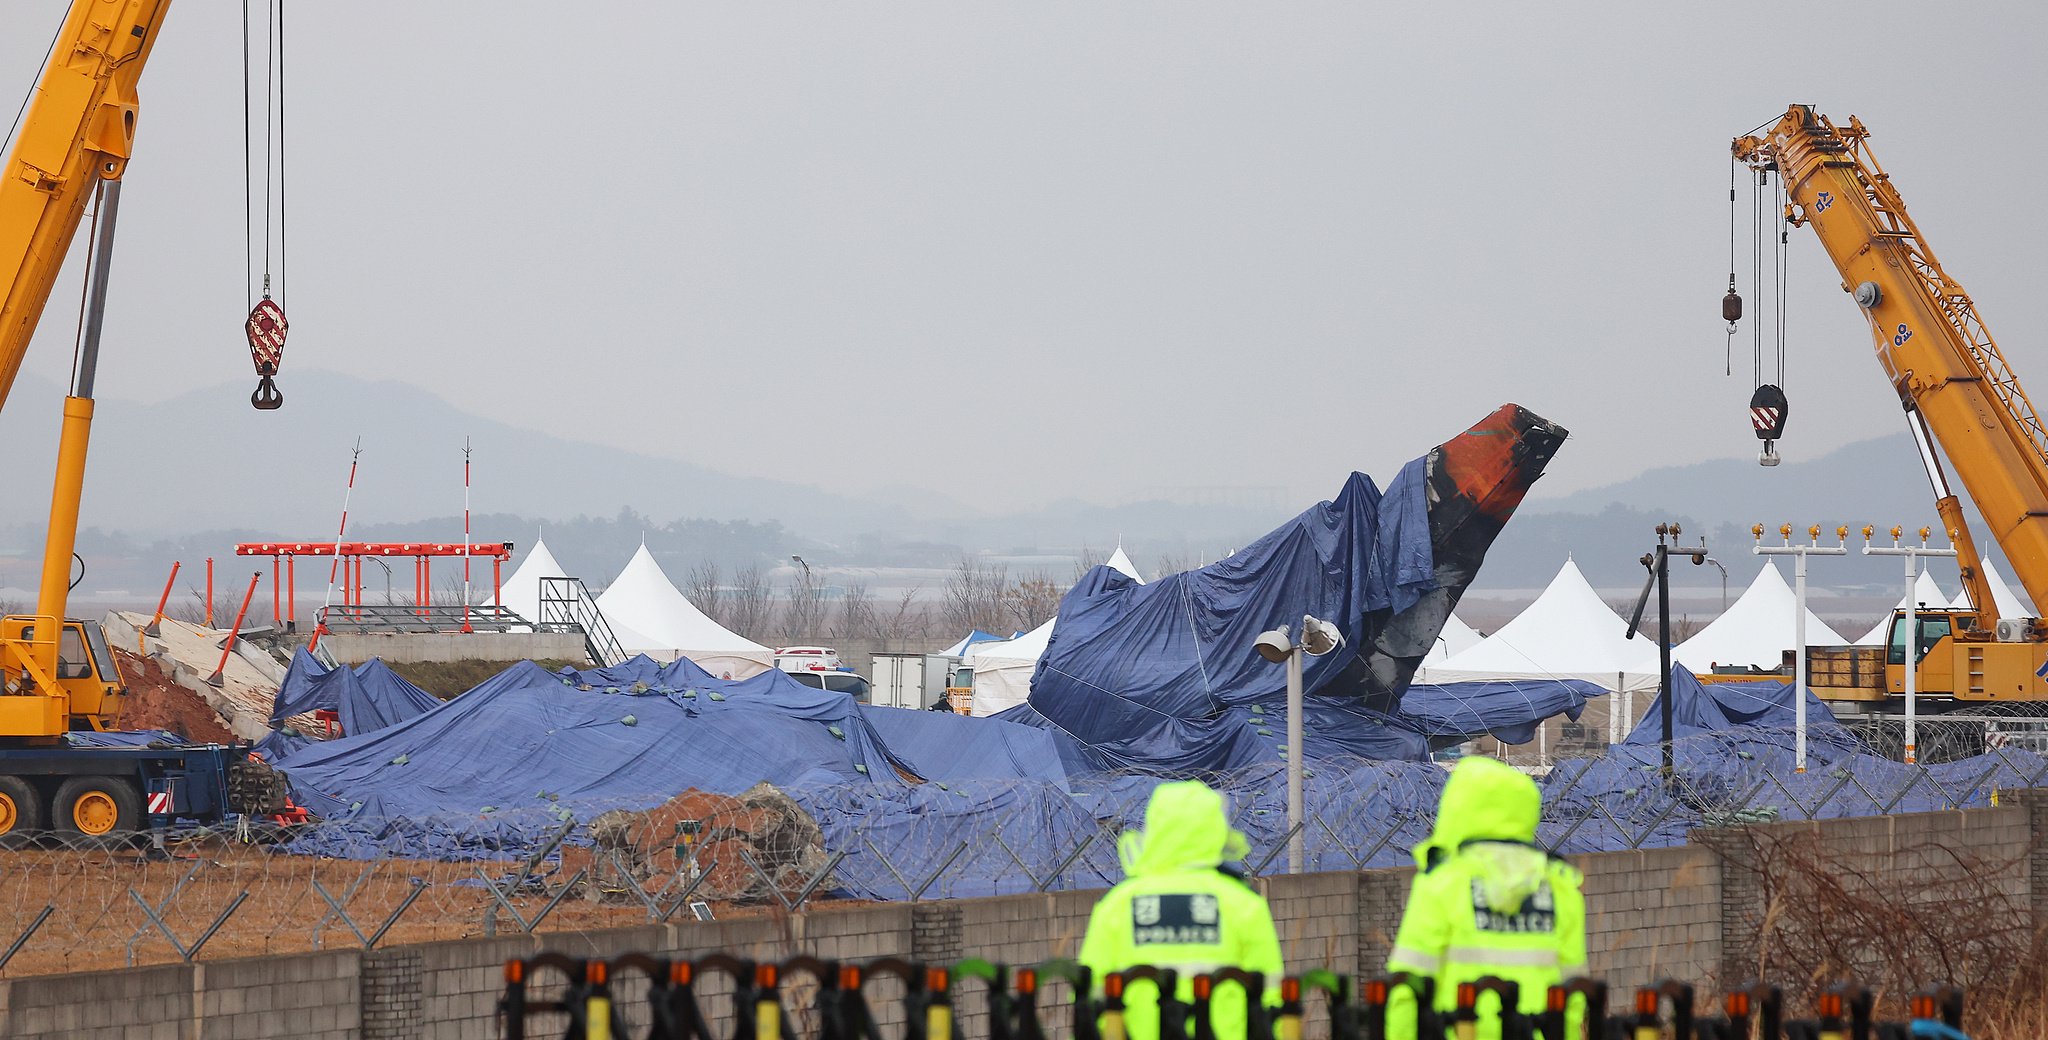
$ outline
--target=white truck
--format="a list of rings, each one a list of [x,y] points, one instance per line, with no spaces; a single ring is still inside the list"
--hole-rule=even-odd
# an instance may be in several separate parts
[[[940,654],[902,653],[875,653],[873,657],[873,688],[870,702],[874,706],[948,710],[946,691],[959,657]]]

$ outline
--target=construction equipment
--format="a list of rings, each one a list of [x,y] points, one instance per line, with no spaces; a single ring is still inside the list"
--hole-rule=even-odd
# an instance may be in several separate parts
[[[2000,618],[1972,535],[1934,447],[1938,445],[2035,603],[2048,602],[2048,431],[1961,285],[1944,272],[1869,147],[1869,132],[1856,117],[1840,127],[1805,105],[1794,105],[1767,130],[1733,140],[1733,158],[1761,178],[1774,174],[1781,180],[1786,224],[1812,228],[1871,326],[1876,356],[1899,396],[1935,494],[1937,511],[1955,546],[1970,609],[1918,609],[1912,657],[1923,711],[1938,712],[1967,704],[2015,702],[2028,714],[2042,714],[2048,686],[2039,673],[2048,662],[2048,630],[2038,618]],[[1809,675],[1816,695],[1888,715],[1902,711],[1909,643],[1904,611],[1894,615],[1887,648],[1814,648]],[[1724,315],[1740,312],[1724,302]]]
[[[90,283],[71,391],[65,405],[39,594],[34,614],[0,617],[0,836],[50,826],[91,835],[136,829],[146,816],[214,818],[229,810],[265,811],[280,800],[266,766],[248,761],[247,751],[211,746],[73,747],[64,738],[68,732],[109,730],[119,714],[124,686],[99,624],[66,617],[91,420],[95,375],[121,182],[132,148],[138,110],[136,86],[170,0],[73,0],[0,178],[0,283],[8,287],[0,318],[0,404],[9,393],[90,198],[98,198],[91,245]]]

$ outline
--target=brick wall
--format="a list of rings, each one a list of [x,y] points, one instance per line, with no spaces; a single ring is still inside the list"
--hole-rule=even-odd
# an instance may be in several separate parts
[[[280,1023],[298,1040],[489,1036],[506,960],[551,950],[591,959],[637,951],[692,959],[718,951],[760,961],[806,954],[825,960],[923,959],[947,961],[970,955],[1015,965],[1076,957],[1097,892],[1067,892],[957,901],[878,905],[601,931],[513,935],[361,952],[343,951],[0,981],[0,1036],[65,1035],[93,1040],[140,1037],[186,1040],[279,1035]],[[1574,857],[1585,876],[1590,970],[1624,989],[1671,976],[1712,984],[1756,974],[1771,850],[1798,841],[1855,865],[1856,874],[1901,899],[1923,898],[1970,866],[1986,874],[2019,916],[2048,926],[2048,790],[2016,792],[1999,808],[1698,831],[1684,847]],[[1289,968],[1325,966],[1357,978],[1380,971],[1400,920],[1412,869],[1270,877],[1256,883],[1270,901]],[[984,999],[970,986],[958,1009],[964,1032],[983,1034]],[[885,1029],[895,1028],[894,982],[878,981],[869,990]],[[721,978],[700,978],[699,991],[713,1008],[732,990]],[[1050,1008],[1070,998],[1063,983],[1047,983],[1041,1003]],[[622,1007],[632,1008],[636,982],[617,982]],[[800,1015],[793,1025],[807,1034],[816,1029]]]
[[[1688,846],[1664,849],[1600,854],[1572,858],[1585,874],[1589,971],[1617,987],[1635,987],[1667,978],[1708,979],[1720,968],[1723,897],[1719,865],[1711,850]]]

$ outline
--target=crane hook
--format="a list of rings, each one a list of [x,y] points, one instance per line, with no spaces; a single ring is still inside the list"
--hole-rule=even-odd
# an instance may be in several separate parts
[[[252,405],[259,410],[275,410],[281,406],[282,398],[273,381],[281,362],[281,354],[288,331],[288,323],[282,308],[266,293],[251,311],[244,327],[254,364],[261,382],[250,398]]]
[[[1764,384],[1756,388],[1749,405],[1755,435],[1764,443],[1758,459],[1761,466],[1773,467],[1779,464],[1780,458],[1775,449],[1775,441],[1782,436],[1789,412],[1788,400],[1782,389],[1776,385]]]

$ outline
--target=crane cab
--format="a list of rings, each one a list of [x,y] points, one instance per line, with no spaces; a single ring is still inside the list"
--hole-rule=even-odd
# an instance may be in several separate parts
[[[88,620],[66,620],[56,631],[52,676],[57,689],[48,689],[34,678],[29,661],[49,651],[51,640],[38,634],[38,623],[50,620],[33,616],[10,616],[0,621],[0,644],[4,644],[4,688],[0,688],[0,740],[47,740],[73,730],[104,730],[112,727],[118,714],[124,690],[120,674],[99,622]]]
[[[2048,643],[1996,639],[1976,630],[1977,615],[1969,611],[1934,609],[1915,613],[1913,631],[1909,633],[1904,610],[1894,612],[1886,644],[1885,685],[1891,696],[1904,696],[1909,643],[1916,672],[1915,694],[1959,701],[2037,701],[2048,698],[2048,683],[2040,674],[2048,659]]]

